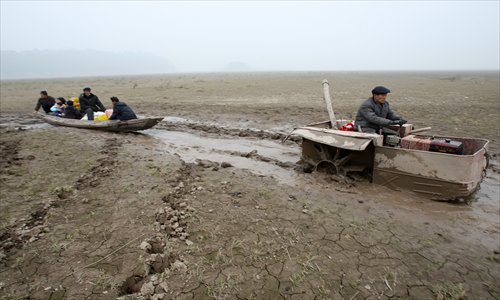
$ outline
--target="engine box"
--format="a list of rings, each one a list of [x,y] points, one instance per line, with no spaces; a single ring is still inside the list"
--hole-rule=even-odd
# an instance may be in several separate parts
[[[409,135],[407,136],[402,138],[401,140],[400,147],[405,149],[409,149],[425,151],[429,151],[431,142],[430,138],[413,135]]]
[[[444,153],[457,154],[462,154],[463,148],[462,142],[450,140],[451,139],[432,139],[430,145],[429,150],[431,151]]]

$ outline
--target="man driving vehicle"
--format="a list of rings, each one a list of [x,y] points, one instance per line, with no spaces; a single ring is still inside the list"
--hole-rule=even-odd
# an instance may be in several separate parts
[[[387,88],[382,86],[377,86],[372,91],[372,96],[362,103],[357,113],[355,121],[356,127],[360,128],[362,132],[369,133],[380,133],[381,130],[383,135],[389,135],[393,134],[397,135],[399,133],[386,127],[390,125],[402,125],[408,122],[393,112],[390,107],[388,102],[386,101],[387,95],[391,91]]]

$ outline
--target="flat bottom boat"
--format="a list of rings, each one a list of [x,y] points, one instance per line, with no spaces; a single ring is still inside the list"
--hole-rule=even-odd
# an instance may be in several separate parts
[[[163,120],[163,117],[158,117],[142,118],[124,121],[115,120],[91,121],[87,120],[71,119],[42,114],[37,114],[37,116],[45,122],[55,126],[61,126],[77,128],[98,130],[116,132],[131,132],[143,130],[151,128]]]

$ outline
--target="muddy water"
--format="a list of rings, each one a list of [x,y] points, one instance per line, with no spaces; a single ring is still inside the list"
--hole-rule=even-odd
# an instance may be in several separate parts
[[[35,117],[31,117],[21,116],[23,117],[16,116],[2,115],[0,118],[0,128],[11,129],[25,130],[32,129],[40,129],[49,128],[53,126],[43,122]]]
[[[208,160],[220,163],[225,162],[232,164],[236,168],[246,169],[256,174],[264,176],[270,176],[276,179],[281,183],[292,185],[297,185],[298,174],[291,170],[280,167],[274,163],[279,162],[292,164],[297,162],[300,158],[300,149],[295,146],[285,145],[278,142],[257,139],[231,138],[216,136],[201,136],[186,132],[161,130],[152,129],[144,132],[165,142],[165,150],[171,153],[177,153],[185,162],[196,162],[197,159]],[[248,153],[254,153],[264,157],[269,158],[268,162],[261,161],[245,157]]]

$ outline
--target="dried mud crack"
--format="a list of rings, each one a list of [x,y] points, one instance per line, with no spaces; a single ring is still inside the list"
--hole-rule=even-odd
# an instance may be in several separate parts
[[[21,249],[26,243],[33,242],[44,236],[46,232],[50,230],[45,222],[46,217],[51,208],[58,207],[64,202],[77,201],[76,190],[80,190],[90,186],[96,186],[100,178],[107,175],[112,172],[112,168],[116,163],[116,150],[120,145],[117,139],[112,139],[107,141],[104,148],[99,152],[105,156],[96,160],[96,165],[92,167],[86,174],[81,175],[79,179],[72,185],[57,186],[52,192],[57,197],[50,197],[37,207],[30,213],[29,217],[19,219],[12,225],[2,228],[0,232],[0,262],[4,259],[12,248],[16,248]],[[1,163],[8,165],[2,171],[8,170],[8,166],[12,164],[21,165],[23,159],[18,156],[17,147],[18,143],[6,143],[2,142],[1,146],[2,150],[8,156],[1,160]],[[34,157],[28,156],[28,159],[34,159]]]
[[[98,147],[91,145],[92,150],[89,156],[78,156],[79,164],[66,166],[74,171],[66,180],[58,180],[58,174],[54,176],[54,181],[45,179],[35,172],[32,176],[38,179],[20,189],[13,175],[8,173],[2,174],[6,180],[2,181],[2,192],[10,191],[10,197],[24,197],[27,201],[19,212],[29,211],[28,215],[14,219],[8,224],[2,224],[1,232],[0,271],[3,277],[0,281],[0,298],[5,299],[29,297],[36,299],[82,298],[91,295],[106,295],[112,288],[109,272],[119,272],[120,267],[108,262],[116,251],[123,251],[112,238],[117,225],[108,227],[104,214],[112,212],[102,191],[109,189],[109,183],[120,171],[120,166],[124,164],[119,158],[123,153],[121,138],[111,137],[98,142]],[[38,165],[41,169],[52,164],[63,151],[73,151],[63,147],[46,150],[56,158],[48,159],[41,152],[34,154],[34,158],[26,160],[16,159],[15,162],[28,162],[15,164],[13,171],[23,173],[32,168],[31,164]],[[44,134],[20,143],[33,142],[35,149],[39,143],[44,143]],[[88,292],[72,288],[75,284],[80,285],[85,282],[93,287]],[[3,149],[10,149],[13,157],[22,157],[16,152],[15,143],[11,143]],[[59,282],[55,287],[53,282],[42,286],[40,277],[52,281]],[[78,265],[80,260],[84,260],[87,266]],[[0,142],[4,143],[6,135],[2,135]],[[71,139],[73,133],[69,133],[67,138]],[[6,163],[1,158],[0,163]],[[87,170],[82,175],[81,170]],[[18,278],[24,278],[21,282]]]

